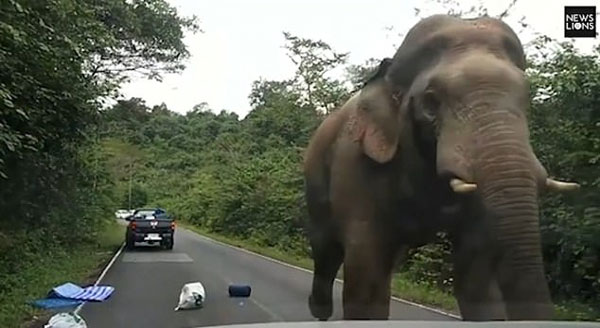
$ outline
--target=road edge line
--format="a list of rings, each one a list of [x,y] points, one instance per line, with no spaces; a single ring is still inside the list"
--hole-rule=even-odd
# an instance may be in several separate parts
[[[113,256],[109,262],[104,268],[100,275],[96,280],[93,286],[97,286],[101,281],[112,266],[116,260],[117,258],[122,252],[125,246],[125,242],[123,242],[117,251]],[[87,302],[84,302],[78,306],[74,311],[73,313],[77,316],[83,307]]]
[[[196,234],[215,243],[219,244],[250,254],[254,255],[272,262],[292,268],[309,273],[314,274],[314,272],[310,270],[266,256],[240,247],[216,240],[198,232],[194,231],[190,229],[185,229]],[[462,320],[460,316],[431,307],[420,304],[403,299],[395,296],[391,296],[391,299],[396,301],[402,303],[413,306],[433,312],[450,317],[455,319]],[[336,282],[343,284],[343,280],[338,278],[334,278]]]

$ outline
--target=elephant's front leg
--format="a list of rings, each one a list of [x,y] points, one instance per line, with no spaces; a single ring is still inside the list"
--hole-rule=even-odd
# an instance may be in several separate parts
[[[342,246],[331,236],[320,232],[312,236],[311,242],[314,264],[314,273],[311,293],[309,297],[309,307],[312,315],[322,321],[327,320],[332,315],[333,309],[332,291],[333,283],[343,259],[343,251]]]
[[[390,238],[386,237],[385,229],[378,229],[369,221],[352,222],[348,227],[345,244],[343,297],[344,319],[349,320],[372,319],[387,320],[389,316],[390,290],[391,278],[395,251]]]
[[[481,321],[506,320],[505,307],[496,274],[496,266],[494,254],[494,248],[487,242],[487,238],[483,237],[481,233],[471,231],[463,234],[460,239],[454,242],[454,292],[458,302],[462,318],[467,321]]]

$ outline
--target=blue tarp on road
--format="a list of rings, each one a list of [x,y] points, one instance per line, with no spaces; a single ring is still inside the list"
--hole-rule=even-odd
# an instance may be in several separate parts
[[[110,297],[114,291],[114,287],[110,286],[91,286],[83,288],[74,284],[70,283],[66,283],[54,288],[49,296],[55,296],[61,298],[65,298],[77,300],[102,302]]]
[[[83,288],[77,285],[70,283],[66,283],[52,289],[48,294],[46,298],[35,300],[28,303],[39,308],[47,309],[75,307],[85,302],[101,302],[107,300],[112,294],[115,288],[111,286],[89,286]]]

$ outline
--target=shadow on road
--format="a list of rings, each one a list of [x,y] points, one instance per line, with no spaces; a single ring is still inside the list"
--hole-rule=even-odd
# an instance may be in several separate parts
[[[157,244],[151,245],[153,244],[148,244],[138,243],[140,244],[136,244],[134,248],[130,249],[125,248],[123,252],[136,252],[153,253],[157,253],[161,252],[166,253],[172,253],[172,250],[168,250]]]

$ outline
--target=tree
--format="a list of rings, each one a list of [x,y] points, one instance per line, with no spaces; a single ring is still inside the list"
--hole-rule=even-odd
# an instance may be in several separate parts
[[[274,81],[269,81],[262,79],[259,80],[254,81],[252,86],[250,95],[249,96],[250,104],[253,108],[257,108],[267,106],[277,106],[281,105],[285,106],[296,105],[300,105],[302,96],[294,86],[294,80]]]
[[[300,101],[301,95],[295,90],[291,81],[268,81],[260,80],[254,82],[250,98],[253,109],[246,117],[244,121],[245,131],[252,136],[268,142],[258,142],[264,147],[270,147],[303,146],[307,144],[311,134],[317,126],[321,117],[320,113],[308,104],[302,106]]]
[[[109,0],[94,4],[89,4],[86,8],[97,20],[91,26],[105,37],[87,45],[86,53],[87,65],[91,78],[98,78],[107,82],[120,82],[127,77],[127,72],[135,72],[147,77],[160,80],[163,72],[180,72],[184,67],[182,61],[188,57],[189,53],[183,41],[184,31],[198,32],[199,28],[195,17],[187,18],[179,16],[176,10],[164,0],[138,0],[134,1],[114,0]]]
[[[121,206],[122,208],[133,209],[145,206],[148,202],[148,197],[146,191],[138,184],[134,184],[131,189],[131,193],[127,192],[123,194],[122,199]]]
[[[293,82],[295,87],[301,96],[301,104],[305,104],[328,113],[334,108],[342,102],[347,95],[347,91],[342,82],[326,77],[326,74],[346,62],[348,54],[334,52],[329,45],[323,41],[297,37],[287,32],[283,32],[287,44],[283,47],[288,50],[288,56],[297,67]]]

